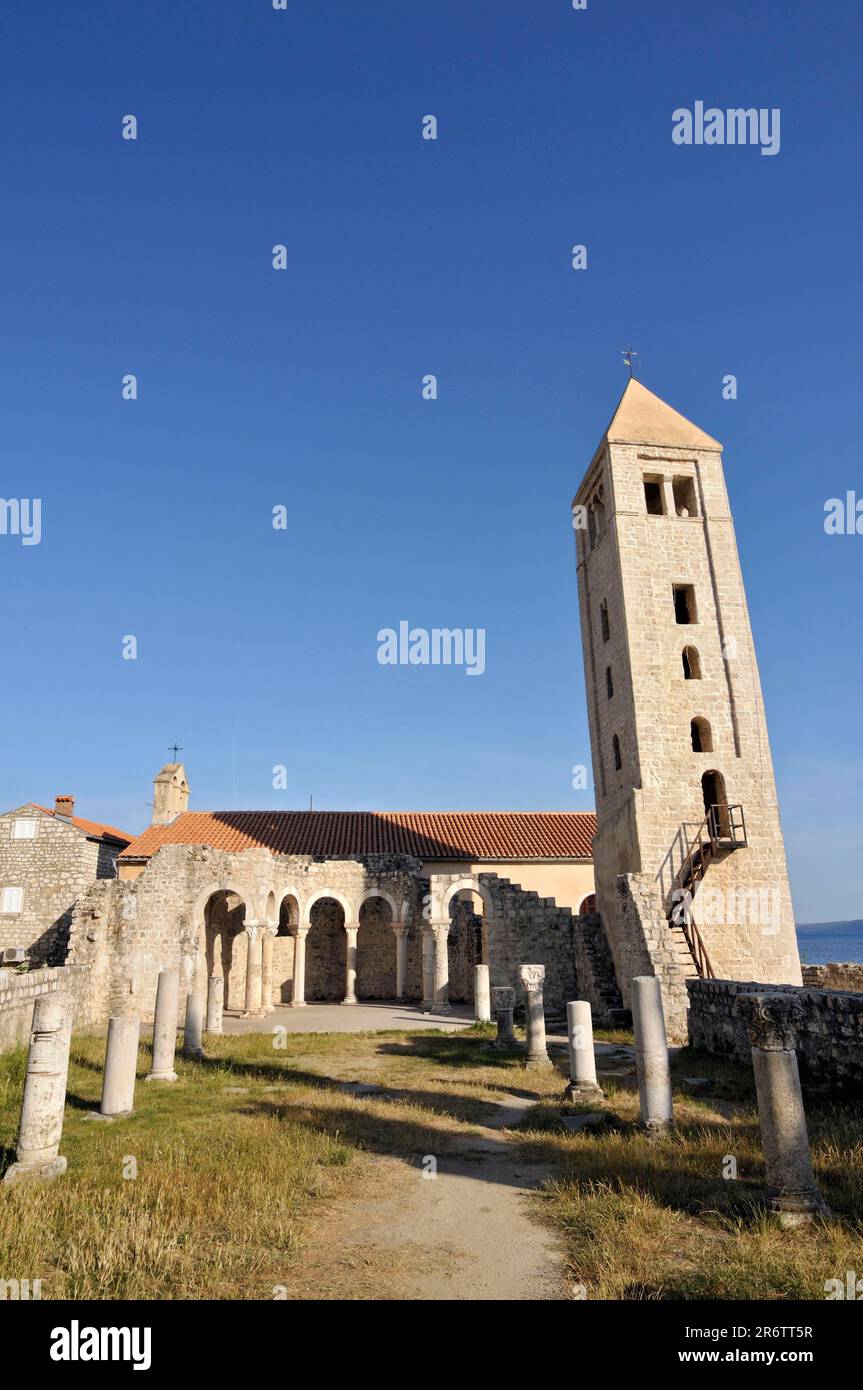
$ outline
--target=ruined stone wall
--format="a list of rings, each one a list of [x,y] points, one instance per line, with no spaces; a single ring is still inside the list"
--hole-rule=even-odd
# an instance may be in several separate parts
[[[863,963],[831,963],[820,965],[804,965],[802,969],[804,985],[811,988],[863,992]]]
[[[737,994],[754,990],[781,990],[794,994],[804,1008],[804,1022],[799,1032],[797,1050],[802,1074],[816,1081],[834,1084],[842,1081],[863,1084],[863,993],[724,980],[695,980],[690,982],[689,1037],[691,1045],[715,1053],[734,1057],[747,1066],[751,1065],[750,1046],[745,1029],[733,1012]]]
[[[61,991],[69,993],[73,1001],[73,1027],[83,1030],[92,1027],[98,1022],[99,1002],[93,990],[90,972],[85,968],[63,967],[40,968],[19,974],[10,970],[0,970],[0,1052],[28,1043],[31,1030],[34,1002],[39,995]]]

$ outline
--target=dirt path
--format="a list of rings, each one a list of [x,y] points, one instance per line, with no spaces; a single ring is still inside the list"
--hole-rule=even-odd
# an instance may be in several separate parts
[[[330,1229],[330,1240],[338,1236],[342,1269],[358,1271],[354,1297],[373,1297],[374,1269],[385,1271],[384,1287],[397,1278],[400,1298],[424,1300],[550,1300],[568,1298],[563,1275],[563,1256],[555,1237],[529,1214],[529,1193],[548,1176],[543,1168],[519,1162],[517,1142],[501,1132],[521,1121],[533,1102],[511,1097],[498,1104],[499,1113],[487,1124],[450,1139],[449,1152],[438,1157],[436,1177],[425,1177],[423,1169],[389,1157],[378,1160],[383,1197],[354,1203],[336,1216],[337,1229]]]

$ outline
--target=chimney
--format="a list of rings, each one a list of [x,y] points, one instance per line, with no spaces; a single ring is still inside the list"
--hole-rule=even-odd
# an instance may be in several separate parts
[[[55,803],[54,814],[63,818],[71,819],[74,813],[74,797],[70,796],[56,796]]]

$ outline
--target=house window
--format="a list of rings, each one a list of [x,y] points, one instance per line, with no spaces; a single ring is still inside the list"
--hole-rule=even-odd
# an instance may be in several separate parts
[[[13,821],[12,839],[31,839],[35,838],[36,830],[36,820],[32,818],[18,818]]]
[[[605,643],[610,639],[610,631],[607,601],[603,601],[600,606],[600,614],[602,638]]]
[[[622,761],[619,737],[614,734],[613,741],[614,766],[616,770],[621,770],[622,766]]]
[[[0,913],[5,914],[17,914],[21,913],[23,906],[23,887],[4,887],[0,896]]]
[[[662,482],[660,478],[654,477],[645,477],[643,481],[645,503],[648,514],[655,515],[664,515],[664,504]]]
[[[690,477],[679,477],[673,479],[672,486],[675,510],[676,516],[695,517],[698,513],[694,478]]]
[[[691,646],[688,646],[683,649],[682,656],[682,662],[684,678],[688,680],[693,680],[701,679],[701,673],[700,658],[697,649]]]
[[[697,753],[713,751],[711,726],[707,720],[699,716],[691,720],[691,740],[692,750]]]
[[[692,585],[673,585],[673,592],[676,624],[683,625],[694,624],[697,620],[694,589]]]
[[[613,696],[614,692],[612,672],[610,667],[606,667],[606,680],[607,696],[610,700]]]

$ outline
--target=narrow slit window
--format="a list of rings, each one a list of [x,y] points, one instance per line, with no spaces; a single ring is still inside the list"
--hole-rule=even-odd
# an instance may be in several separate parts
[[[603,601],[600,606],[600,616],[602,639],[606,643],[610,637],[610,631],[607,601]]]
[[[694,588],[690,585],[673,585],[673,593],[675,618],[678,625],[691,625],[697,621]]]
[[[699,654],[696,648],[688,646],[683,649],[682,658],[682,662],[684,678],[688,680],[697,680],[701,679],[701,667]]]
[[[613,679],[611,667],[610,666],[606,668],[606,682],[607,696],[610,700],[613,697],[614,691]]]
[[[713,751],[712,734],[710,724],[705,718],[697,717],[691,720],[691,741],[692,751],[698,753]]]
[[[622,761],[619,737],[614,734],[613,741],[613,746],[614,766],[616,770],[621,770],[622,766]]]

